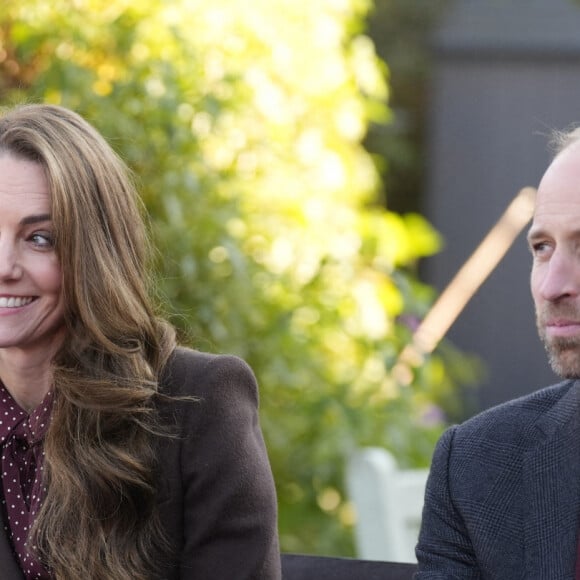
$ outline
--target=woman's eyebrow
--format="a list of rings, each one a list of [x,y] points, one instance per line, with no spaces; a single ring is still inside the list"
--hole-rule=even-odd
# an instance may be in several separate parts
[[[50,214],[39,214],[35,215],[31,215],[25,217],[20,220],[20,225],[28,225],[52,220]]]

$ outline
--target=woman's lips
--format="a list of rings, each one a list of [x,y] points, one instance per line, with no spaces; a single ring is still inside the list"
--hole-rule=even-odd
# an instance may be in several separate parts
[[[19,308],[27,305],[31,303],[35,298],[34,296],[0,296],[0,308]]]

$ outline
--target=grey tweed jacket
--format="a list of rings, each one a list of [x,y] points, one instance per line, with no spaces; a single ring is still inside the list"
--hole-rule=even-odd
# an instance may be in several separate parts
[[[455,579],[532,580],[574,580],[580,518],[580,381],[566,381],[486,411],[461,425],[450,428],[441,438],[435,450],[426,492],[422,526],[416,552],[420,566],[415,580]]]

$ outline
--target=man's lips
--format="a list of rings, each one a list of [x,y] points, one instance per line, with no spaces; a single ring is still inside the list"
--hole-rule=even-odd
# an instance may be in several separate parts
[[[568,337],[580,335],[580,320],[570,319],[550,319],[543,324],[546,335],[550,337]]]

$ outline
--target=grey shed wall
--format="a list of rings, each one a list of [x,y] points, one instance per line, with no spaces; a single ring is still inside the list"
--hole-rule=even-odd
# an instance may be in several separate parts
[[[437,34],[434,43],[436,62],[432,83],[428,156],[429,175],[425,214],[445,238],[445,250],[425,263],[426,280],[440,289],[444,287],[496,221],[520,188],[537,184],[550,159],[546,139],[552,129],[561,129],[580,122],[580,5],[566,0],[468,0],[455,2]],[[536,332],[529,286],[530,258],[523,233],[497,268],[468,305],[447,336],[460,348],[478,354],[486,363],[488,375],[479,386],[475,410],[482,409],[557,381],[550,369]]]

